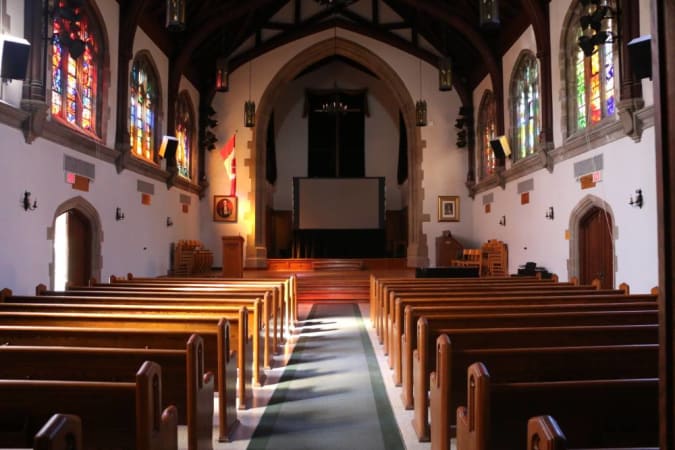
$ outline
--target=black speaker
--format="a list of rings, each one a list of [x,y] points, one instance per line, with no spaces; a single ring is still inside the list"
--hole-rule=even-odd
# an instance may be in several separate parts
[[[647,78],[647,77],[652,78],[651,70],[652,66],[651,55],[651,35],[644,35],[633,39],[627,43],[631,67],[634,74],[638,79]]]
[[[27,70],[30,47],[30,43],[24,39],[8,36],[4,36],[2,42],[0,50],[1,54],[0,73],[0,77],[4,80],[14,79],[19,80],[25,79]]]
[[[164,136],[161,143],[159,151],[159,156],[164,158],[169,161],[174,160],[175,162],[175,157],[178,144],[178,140],[172,136]]]
[[[494,153],[496,158],[500,160],[503,160],[511,155],[511,151],[510,146],[508,140],[506,136],[500,136],[496,138],[491,140],[490,141],[490,145]]]

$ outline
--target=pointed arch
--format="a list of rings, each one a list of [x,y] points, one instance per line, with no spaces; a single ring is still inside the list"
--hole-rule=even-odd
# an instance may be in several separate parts
[[[175,112],[175,135],[178,140],[178,147],[176,153],[176,162],[179,174],[185,178],[189,179],[193,179],[194,168],[196,165],[196,134],[195,109],[191,98],[187,90],[182,90],[177,97]]]
[[[616,275],[618,264],[616,253],[616,242],[618,235],[618,227],[616,226],[615,215],[610,205],[599,197],[592,195],[587,195],[575,206],[570,215],[569,224],[570,235],[569,244],[569,258],[567,262],[568,274],[568,279],[572,277],[580,278],[581,266],[580,238],[582,222],[588,213],[595,208],[602,210],[608,217],[608,223],[612,224],[611,235],[612,243],[613,279],[616,280]]]
[[[494,154],[490,148],[489,141],[497,135],[496,102],[493,94],[491,90],[487,90],[483,93],[478,112],[478,122],[477,131],[478,149],[479,179],[482,180],[495,173],[496,167],[496,160]]]
[[[54,225],[57,217],[66,212],[72,210],[76,210],[89,222],[91,229],[91,259],[90,263],[91,271],[91,276],[97,280],[101,280],[102,258],[102,248],[103,236],[102,223],[98,212],[93,205],[81,196],[76,196],[64,202],[57,207],[52,218],[52,224],[48,231],[48,240],[52,241],[52,257],[49,269],[50,287],[54,288],[54,268],[55,258],[53,240],[54,242]]]
[[[150,52],[146,50],[140,50],[134,58],[129,76],[129,96],[130,100],[129,111],[129,130],[132,155],[150,162],[157,162],[157,149],[160,138],[158,133],[161,128],[162,106],[161,100],[162,96],[159,72]]]
[[[407,195],[408,217],[408,237],[407,264],[411,267],[420,267],[429,265],[428,249],[422,225],[423,219],[422,159],[424,146],[419,128],[415,127],[415,108],[413,99],[405,84],[391,66],[378,55],[358,44],[340,37],[323,40],[309,47],[292,58],[280,69],[267,86],[260,99],[253,136],[253,160],[251,164],[251,184],[253,191],[249,193],[253,219],[252,233],[247,240],[247,267],[262,267],[266,266],[267,252],[265,241],[266,222],[265,213],[268,206],[265,153],[266,132],[273,108],[283,88],[307,67],[325,58],[336,54],[354,61],[370,70],[387,86],[402,113],[408,138],[409,186]]]

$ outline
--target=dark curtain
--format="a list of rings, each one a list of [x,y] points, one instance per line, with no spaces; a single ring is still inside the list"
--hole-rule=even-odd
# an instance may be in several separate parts
[[[355,91],[337,90],[307,91],[306,102],[306,111],[308,118],[308,177],[365,177],[365,151],[364,147],[365,117],[367,113],[366,96],[365,90]],[[346,105],[347,110],[340,112],[327,112],[322,106],[334,102]]]
[[[272,112],[267,128],[266,145],[266,179],[271,184],[275,184],[277,177],[277,164],[276,160],[275,137],[274,112]]]
[[[407,180],[408,174],[408,161],[407,156],[408,152],[407,143],[407,133],[405,124],[402,113],[399,110],[399,146],[398,159],[397,178],[398,184],[403,184]]]

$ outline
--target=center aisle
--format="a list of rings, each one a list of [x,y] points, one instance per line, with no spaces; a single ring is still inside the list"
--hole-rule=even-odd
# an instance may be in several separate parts
[[[349,303],[313,304],[290,359],[266,409],[249,443],[248,449],[350,449],[395,450],[405,448],[390,405],[380,371],[358,305]]]

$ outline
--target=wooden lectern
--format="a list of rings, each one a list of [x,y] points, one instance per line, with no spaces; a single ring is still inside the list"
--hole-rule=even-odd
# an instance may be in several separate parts
[[[236,278],[234,277],[243,278],[243,246],[244,238],[240,236],[222,236],[222,276],[225,277]]]

